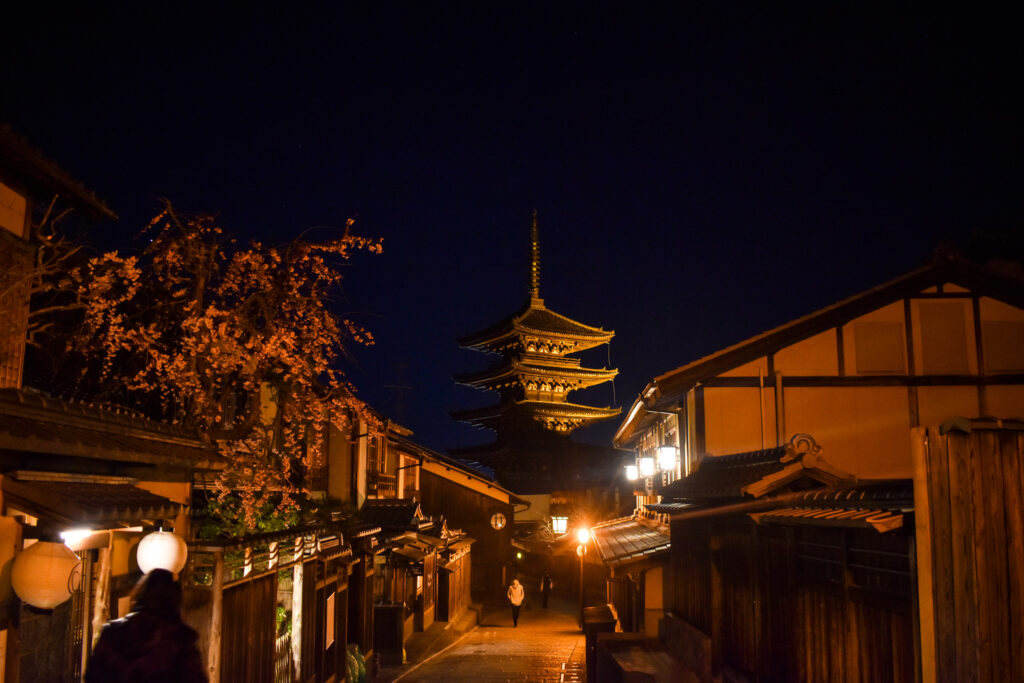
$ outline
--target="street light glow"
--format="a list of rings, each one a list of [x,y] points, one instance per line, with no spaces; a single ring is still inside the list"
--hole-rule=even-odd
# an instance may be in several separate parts
[[[582,527],[577,530],[577,539],[580,544],[585,544],[589,540],[590,534],[590,528]]]
[[[652,457],[642,457],[640,460],[639,470],[641,475],[645,477],[653,476],[655,472],[655,459]]]
[[[677,447],[670,445],[664,445],[658,448],[658,465],[660,470],[674,470],[676,466],[677,456]]]

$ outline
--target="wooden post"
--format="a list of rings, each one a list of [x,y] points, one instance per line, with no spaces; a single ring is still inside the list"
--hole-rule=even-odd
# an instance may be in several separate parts
[[[220,683],[220,671],[222,640],[223,610],[224,558],[222,549],[217,549],[214,553],[214,569],[211,590],[210,640],[207,667],[209,683]]]
[[[108,544],[106,548],[100,548],[98,552],[98,564],[97,577],[92,619],[92,635],[90,643],[85,643],[90,652],[92,647],[98,639],[102,628],[110,616],[110,594],[111,556],[113,544],[113,533],[108,531]],[[117,615],[121,617],[126,615]]]
[[[275,541],[269,544],[268,559],[268,567],[273,568],[277,567],[279,563],[279,543]]]
[[[298,560],[292,568],[293,576],[292,599],[292,625],[291,650],[293,670],[300,679],[303,674],[302,665],[302,648],[304,635],[302,626],[303,622],[303,599],[305,574],[304,570],[305,564],[302,559],[301,550],[302,537],[296,539],[295,544]]]
[[[243,577],[249,577],[252,571],[253,557],[253,551],[251,546],[247,546],[244,551]]]
[[[935,653],[935,630],[932,561],[931,512],[930,490],[928,476],[928,433],[925,427],[912,428],[912,450],[914,473],[914,495],[916,546],[918,611],[920,651],[921,683],[936,683]]]

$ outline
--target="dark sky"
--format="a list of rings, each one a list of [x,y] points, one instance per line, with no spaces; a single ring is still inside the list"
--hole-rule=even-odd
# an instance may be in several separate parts
[[[125,247],[166,196],[184,210],[217,212],[227,230],[242,238],[284,240],[312,226],[340,226],[351,215],[364,233],[384,238],[384,255],[357,257],[337,309],[362,321],[378,338],[376,347],[358,350],[348,372],[363,396],[383,412],[396,416],[394,384],[409,384],[401,417],[423,444],[439,449],[489,440],[491,435],[450,421],[448,410],[485,403],[487,395],[453,385],[451,374],[481,368],[489,359],[457,348],[454,340],[510,314],[526,300],[529,213],[539,210],[542,250],[542,295],[553,310],[617,332],[609,357],[620,370],[613,399],[626,408],[651,377],[919,266],[942,239],[964,244],[974,229],[1020,224],[1024,209],[1020,88],[1024,46],[1010,17],[973,9],[939,15],[934,8],[853,13],[782,12],[759,4],[682,10],[681,4],[371,2],[268,9],[152,9],[147,2],[106,11],[86,2],[70,9],[26,9],[2,31],[0,117],[103,198],[122,218],[95,228],[92,243]],[[614,402],[608,386],[573,396],[602,406]],[[617,422],[580,433],[584,440],[607,442]],[[607,364],[603,348],[584,357],[593,365]]]

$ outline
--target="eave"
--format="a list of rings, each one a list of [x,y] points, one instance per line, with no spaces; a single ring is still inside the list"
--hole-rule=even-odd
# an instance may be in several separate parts
[[[554,341],[561,340],[574,341],[577,347],[574,351],[582,351],[610,341],[615,332],[586,325],[546,308],[541,299],[530,299],[520,312],[476,333],[462,337],[456,341],[462,347],[489,351],[493,351],[506,345],[514,339],[529,336],[536,336]]]
[[[0,124],[0,175],[9,178],[14,183],[22,185],[33,194],[61,195],[66,197],[68,203],[97,218],[116,220],[117,216],[102,200],[36,149],[24,138],[16,134],[8,124]]]
[[[452,411],[451,416],[456,420],[474,423],[496,420],[513,412],[523,413],[532,416],[569,419],[581,419],[589,421],[611,418],[619,414],[621,409],[615,408],[600,408],[565,402],[549,402],[529,400],[524,400],[497,404],[480,408],[460,411]]]
[[[1024,280],[1019,278],[956,258],[947,257],[912,271],[892,280],[689,363],[655,377],[636,400],[614,436],[616,445],[628,443],[649,417],[646,408],[669,411],[677,407],[687,392],[699,383],[776,351],[786,346],[828,330],[896,301],[917,295],[927,288],[949,282],[966,288],[976,295],[992,297],[1015,306],[1024,307]]]
[[[517,361],[474,373],[466,373],[453,377],[457,383],[472,386],[488,386],[501,381],[516,378],[522,385],[525,378],[564,380],[575,380],[580,384],[576,388],[581,389],[615,379],[618,373],[617,369],[595,369],[579,367],[579,359],[570,359],[576,362],[568,367],[563,364],[550,366]]]

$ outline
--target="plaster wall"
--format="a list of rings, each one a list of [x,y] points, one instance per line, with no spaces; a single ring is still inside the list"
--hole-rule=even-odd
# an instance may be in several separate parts
[[[988,415],[1003,418],[1013,418],[1024,419],[1024,386],[990,386],[986,388],[987,398]]]
[[[647,635],[653,638],[658,638],[658,621],[663,615],[665,603],[663,597],[663,567],[657,567],[644,572],[644,607],[645,611],[644,628]]]
[[[762,397],[759,388],[731,388],[706,388],[704,392],[705,448],[707,453],[719,455],[749,451],[775,446],[775,408],[774,389],[765,386],[763,399],[764,421],[764,437],[762,441]]]
[[[27,198],[0,181],[0,227],[22,238],[27,237]]]
[[[917,393],[919,420],[919,424],[927,426],[940,424],[947,419],[954,417],[979,417],[978,388],[973,386],[936,386],[934,387],[919,387]]]
[[[803,340],[781,349],[774,354],[774,369],[786,375],[815,376],[838,376],[838,353],[837,336],[834,330],[827,331]]]
[[[811,434],[824,449],[823,456],[831,465],[862,478],[895,478],[912,476],[910,441],[910,415],[907,389],[903,387],[829,387],[795,388],[784,388],[786,438],[799,433]]]
[[[530,503],[529,507],[525,510],[516,512],[515,517],[515,521],[547,520],[550,516],[550,508],[551,494],[534,494],[532,495],[523,495],[519,496]]]
[[[345,501],[351,500],[353,495],[353,472],[352,453],[354,446],[351,442],[348,430],[342,431],[332,424],[327,430],[327,442],[328,494],[333,497]]]

